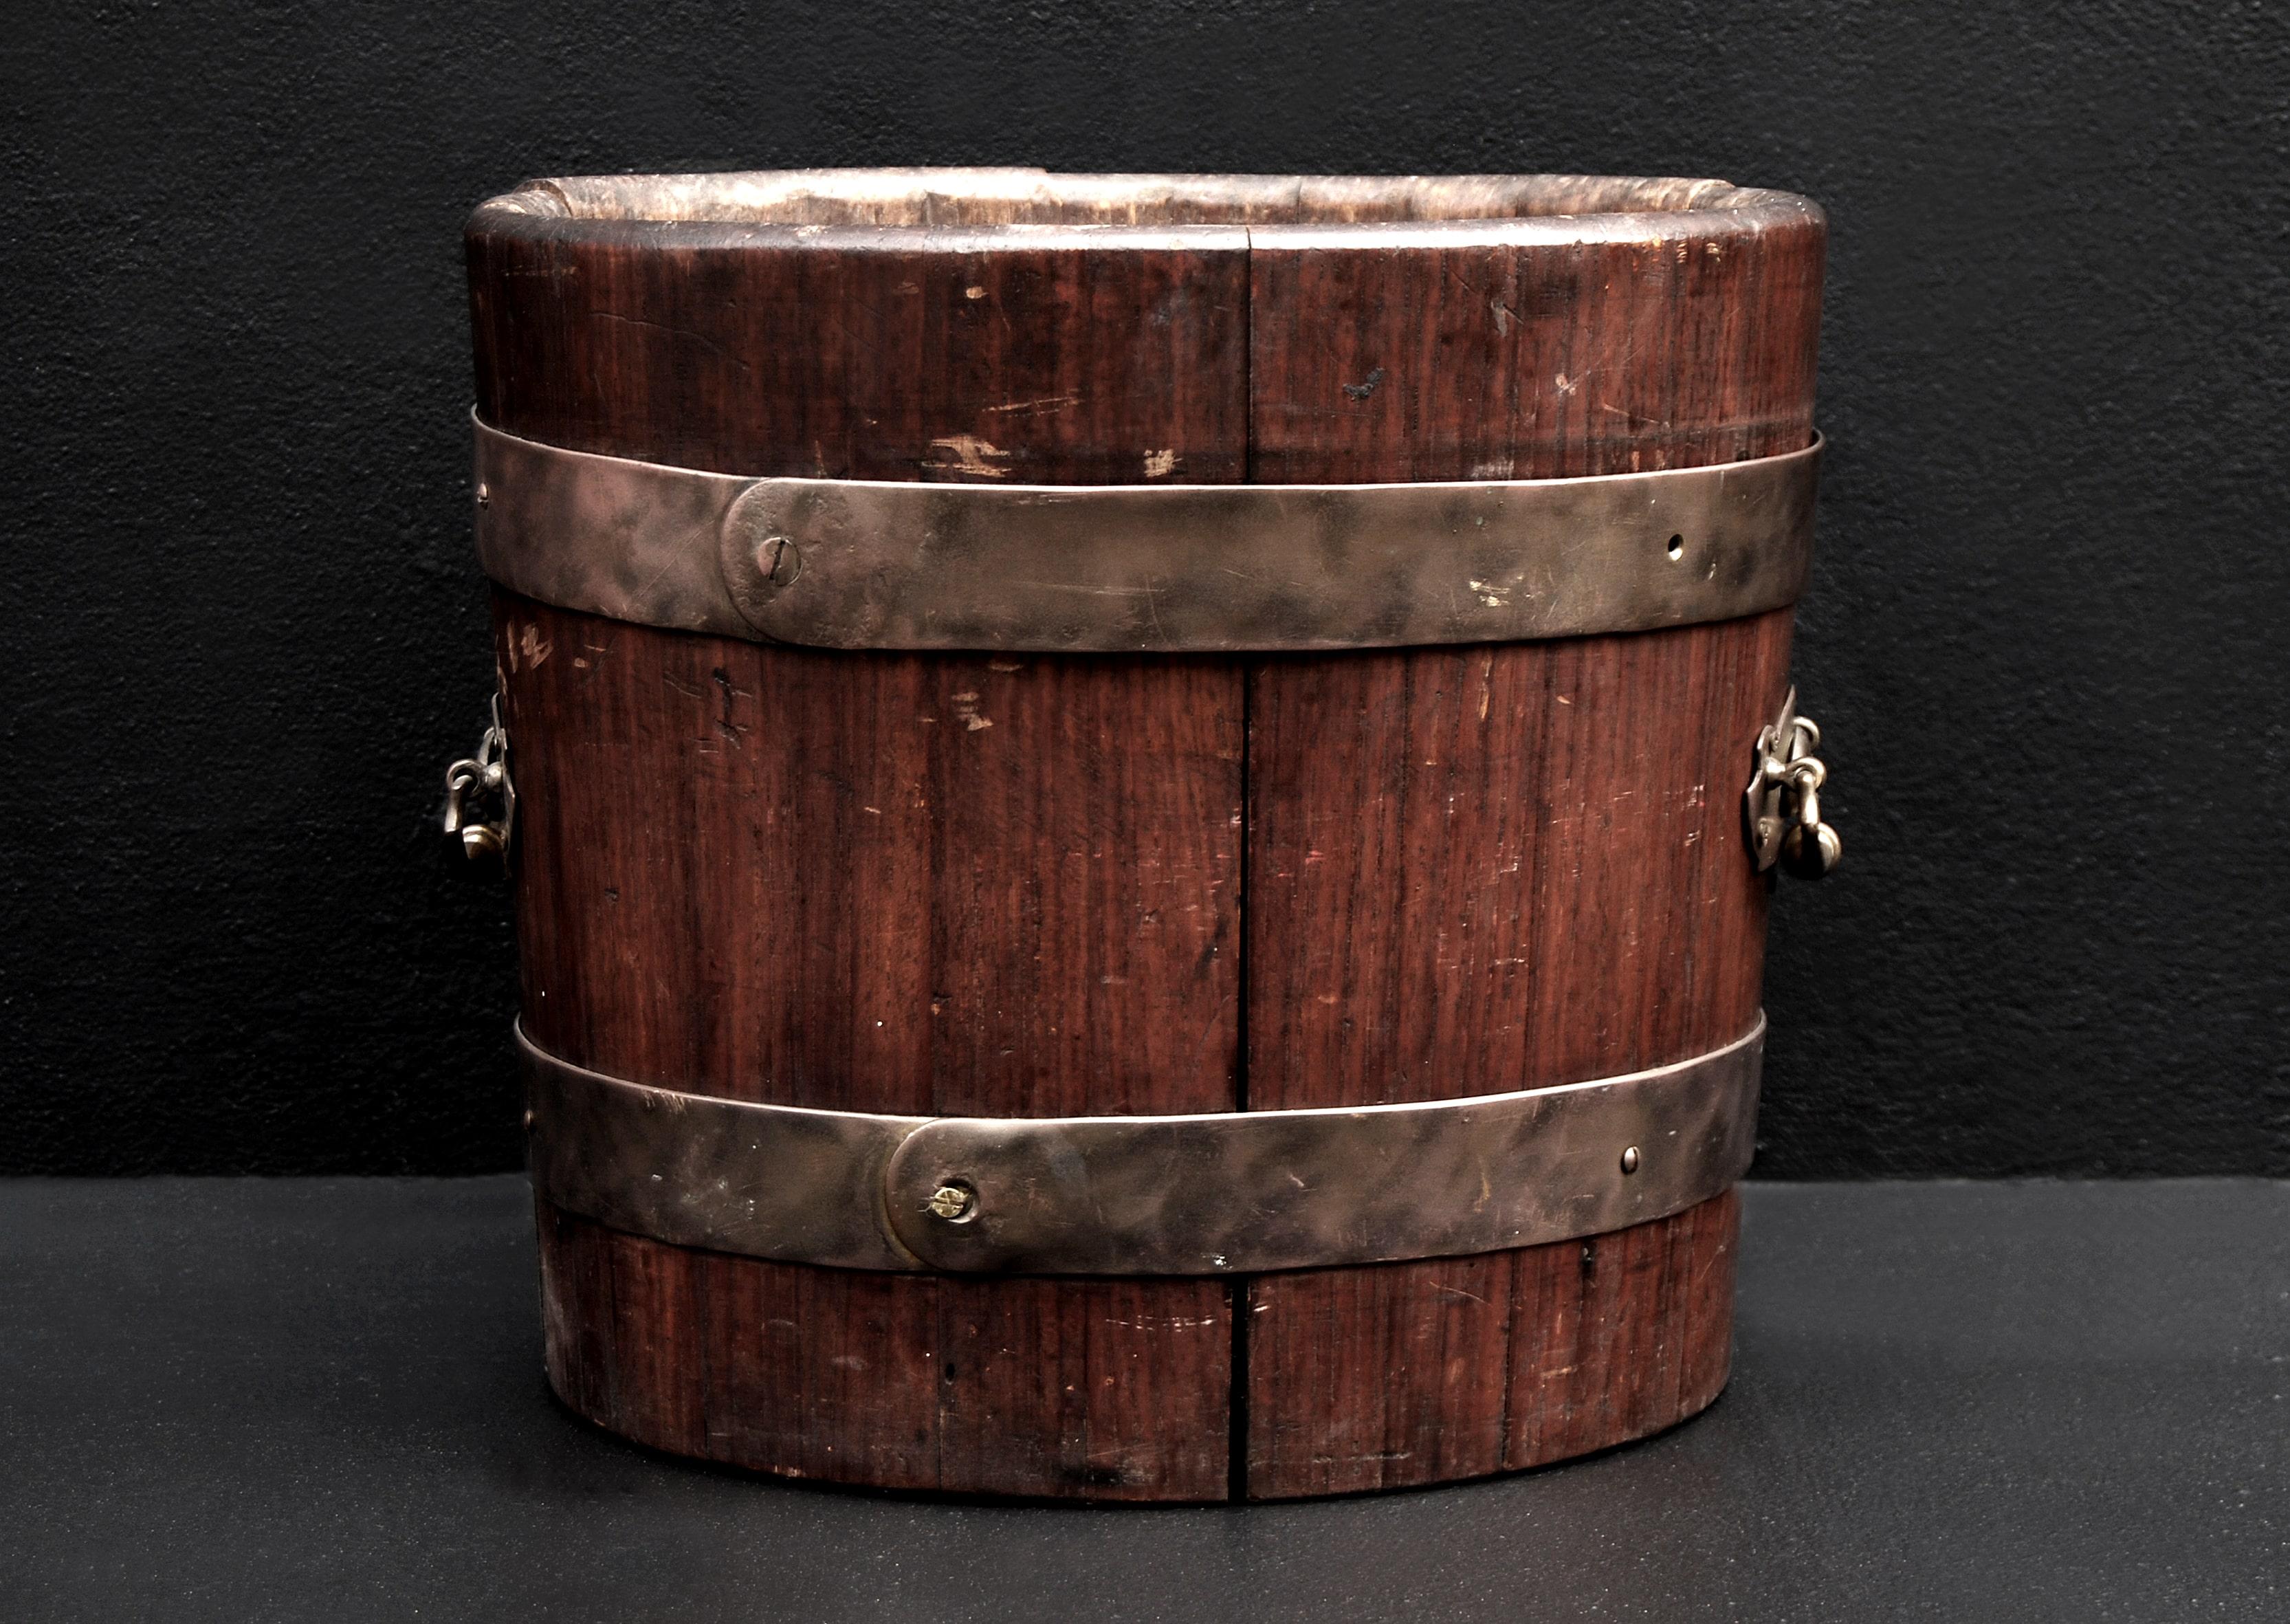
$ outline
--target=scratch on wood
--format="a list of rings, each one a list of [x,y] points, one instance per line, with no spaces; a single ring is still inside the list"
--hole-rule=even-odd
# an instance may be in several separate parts
[[[673,325],[599,309],[588,312],[589,318],[652,330],[695,343],[729,362],[743,372],[751,372],[752,367],[736,354],[698,332]]]
[[[931,441],[930,454],[924,459],[924,467],[935,471],[957,473],[969,476],[997,478],[1005,477],[1007,470],[997,464],[1006,461],[1011,454],[981,437],[968,435],[959,435]]]
[[[1078,392],[1011,402],[984,409],[988,414],[1030,415],[1061,411],[1079,404],[1082,397]]]

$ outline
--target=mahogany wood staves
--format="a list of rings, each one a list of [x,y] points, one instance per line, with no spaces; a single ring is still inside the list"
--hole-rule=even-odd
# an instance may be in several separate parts
[[[1786,687],[1790,613],[1656,633],[1518,644],[1247,659],[839,654],[677,635],[560,611],[499,593],[495,619],[521,796],[517,882],[524,1019],[535,1042],[581,1066],[698,1092],[861,1110],[1006,1116],[1224,1110],[1436,1099],[1631,1070],[1686,1058],[1741,1036],[1758,1007],[1766,900],[1739,833],[1750,744]],[[511,433],[574,448],[735,473],[1071,483],[1434,480],[1597,474],[1771,455],[1809,440],[1823,228],[1808,204],[1733,228],[1709,182],[1060,180],[1007,173],[853,181],[556,182],[480,209],[468,233],[480,412]],[[1431,1482],[1542,1463],[1651,1433],[1708,1405],[1728,1374],[1736,1209],[1732,1196],[1617,1235],[1462,1259],[1226,1280],[928,1277],[830,1270],[684,1250],[540,1207],[548,1372],[567,1404],[649,1445],[779,1473],[905,1488],[1116,1500],[1277,1498]]]

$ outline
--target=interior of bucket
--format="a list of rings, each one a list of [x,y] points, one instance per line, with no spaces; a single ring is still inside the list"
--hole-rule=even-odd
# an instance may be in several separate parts
[[[1492,220],[1739,209],[1781,199],[1781,194],[1740,188],[1721,180],[1564,175],[1410,177],[1181,174],[1072,174],[1023,168],[835,169],[560,178],[531,181],[503,202],[575,219],[828,226],[924,227],[1249,224],[1347,224]]]

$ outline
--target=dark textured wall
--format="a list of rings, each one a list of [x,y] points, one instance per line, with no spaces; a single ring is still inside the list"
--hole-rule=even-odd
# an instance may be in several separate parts
[[[428,824],[442,763],[470,744],[491,676],[481,590],[466,531],[468,368],[458,228],[471,204],[529,175],[615,170],[939,162],[1277,171],[1581,171],[1706,175],[1808,192],[1831,211],[1822,561],[1802,622],[1799,681],[1828,731],[1849,868],[1827,889],[1785,888],[1775,913],[1765,1174],[2290,1172],[2284,704],[2290,548],[2279,498],[2290,395],[2290,22],[2267,4],[1452,4],[627,5],[542,7],[299,4],[16,7],[4,59],[7,661],[4,933],[0,932],[0,1171],[473,1170],[512,1165],[511,946],[498,889],[457,883]]]

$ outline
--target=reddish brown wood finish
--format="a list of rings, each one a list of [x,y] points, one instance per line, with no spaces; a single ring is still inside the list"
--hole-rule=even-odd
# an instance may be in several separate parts
[[[544,1047],[600,1070],[725,1095],[860,1109],[1013,1115],[1224,1109],[1429,1099],[1594,1076],[1680,1059],[1740,1036],[1758,1008],[1765,895],[1740,846],[1738,782],[1786,681],[1790,614],[1669,632],[1524,645],[1238,660],[838,655],[685,636],[560,612],[499,594],[496,612],[522,797],[518,883],[526,1027]],[[1795,448],[1809,436],[1822,237],[1817,213],[1487,220],[1323,233],[1166,221],[1374,219],[1708,201],[1708,183],[1215,183],[1088,197],[941,195],[921,212],[957,229],[876,232],[848,221],[917,218],[897,202],[658,203],[683,225],[607,221],[609,187],[481,210],[470,233],[480,408],[490,422],[554,444],[738,472],[1085,482],[1533,477],[1718,461]],[[1145,1500],[1278,1497],[1437,1481],[1556,1460],[1653,1432],[1709,1404],[1727,1373],[1736,1210],[1730,1196],[1635,1230],[1506,1254],[1276,1276],[1227,1283],[885,1277],[682,1251],[540,1210],[549,1373],[573,1409],[649,1444],[773,1471],[902,1487]],[[1117,220],[1120,229],[997,235],[995,220]]]
[[[556,611],[500,594],[496,614],[521,790],[519,916],[526,1027],[543,1047],[599,1070],[709,1093],[839,1108],[1004,1116],[1231,1109],[1236,1102],[1242,674],[1231,662],[843,655],[678,636]],[[1234,480],[1245,468],[1245,257],[1238,233],[1104,234],[1021,250],[949,236],[888,252],[868,233],[766,244],[739,230],[702,246],[660,231],[611,242],[514,216],[471,233],[481,412],[508,431],[589,450],[725,470],[881,478],[1132,479]],[[1005,1281],[886,1277],[688,1252],[542,1211],[551,1376],[573,1408],[648,1444],[792,1475],[1005,1494],[1213,1499],[1228,1492],[1230,1286],[1219,1281]]]
[[[1790,613],[1637,636],[1257,661],[1250,684],[1247,1100],[1255,1109],[1419,1100],[1610,1075],[1678,1060],[1740,1036],[1757,1016],[1766,890],[1741,853],[1739,795],[1750,741],[1786,688]],[[1672,235],[1565,245],[1461,240],[1441,228],[1413,231],[1387,249],[1320,246],[1308,232],[1259,231],[1253,255],[1252,478],[1272,483],[1565,476],[1717,462],[1797,449],[1810,439],[1822,244],[1817,228],[1719,243]],[[1477,1258],[1300,1274],[1258,1282],[1245,1319],[1247,1492],[1266,1498],[1401,1485],[1533,1465],[1657,1431],[1709,1403],[1729,1369],[1734,1220],[1728,1199],[1619,1235]]]

